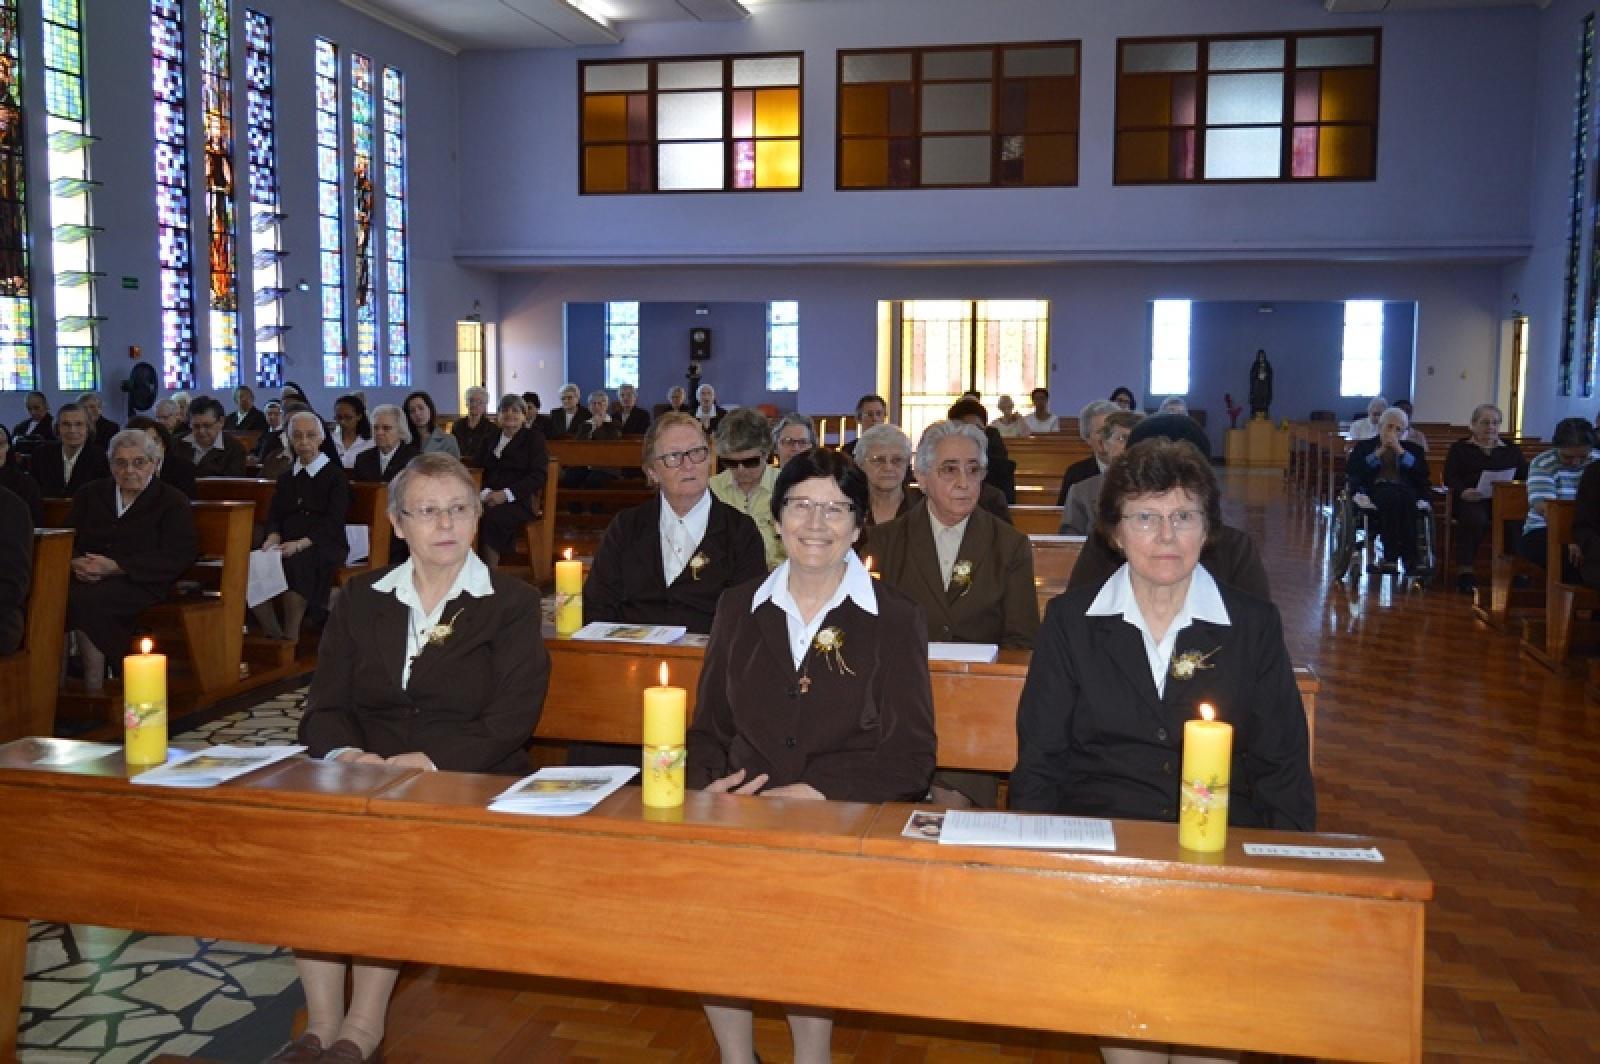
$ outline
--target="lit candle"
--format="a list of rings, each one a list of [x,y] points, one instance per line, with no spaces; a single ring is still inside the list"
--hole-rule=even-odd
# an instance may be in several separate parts
[[[684,800],[684,788],[686,712],[686,689],[668,685],[668,671],[666,662],[660,664],[660,686],[645,688],[643,708],[643,803],[646,807],[665,808],[680,806]]]
[[[152,765],[165,763],[167,756],[167,659],[165,655],[152,653],[154,643],[148,638],[141,641],[141,653],[124,657],[123,668],[125,747],[125,761],[131,765]]]
[[[557,607],[556,612],[556,630],[558,635],[570,635],[582,627],[583,610],[582,606],[583,562],[572,558],[572,548],[565,549],[563,560],[555,562]]]
[[[1209,703],[1198,706],[1203,719],[1186,721],[1184,730],[1179,827],[1179,845],[1186,849],[1202,852],[1221,851],[1226,845],[1233,730],[1230,724],[1215,719],[1216,711]]]

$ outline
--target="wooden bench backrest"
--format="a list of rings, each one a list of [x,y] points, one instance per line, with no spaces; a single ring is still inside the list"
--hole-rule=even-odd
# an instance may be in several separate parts
[[[392,525],[387,514],[388,486],[383,483],[351,482],[346,524],[367,525],[369,532],[369,553],[366,563],[354,567],[357,571],[376,570],[388,567],[391,551]]]
[[[74,534],[71,529],[45,528],[34,531],[33,567],[25,620],[24,643],[17,652],[0,658],[0,743],[24,736],[48,736],[53,735],[56,703]]]
[[[1063,507],[1051,505],[1034,505],[1018,504],[1010,507],[1012,523],[1018,530],[1028,535],[1053,535],[1059,532],[1063,514]]]
[[[196,480],[196,495],[198,500],[219,501],[243,501],[255,503],[254,520],[258,523],[265,523],[271,500],[276,489],[276,480],[262,478],[250,478],[219,477],[215,478],[201,478]]]
[[[1520,522],[1526,519],[1529,511],[1527,484],[1521,481],[1495,482],[1492,499],[1491,532],[1493,555],[1498,556],[1508,553],[1509,548],[1506,542],[1505,527],[1508,522]]]
[[[525,542],[529,557],[531,575],[536,584],[541,584],[549,580],[553,572],[553,562],[558,491],[561,466],[558,460],[553,457],[548,460],[546,481],[542,501],[542,508],[536,519],[528,523],[524,529]]]
[[[47,497],[42,500],[43,505],[44,527],[55,528],[67,528],[67,520],[70,513],[72,502],[71,498],[59,498]]]
[[[259,443],[262,433],[258,430],[224,430],[224,436],[235,440],[243,446],[247,453],[253,453]]]
[[[642,445],[639,439],[599,440],[579,440],[565,438],[548,441],[548,453],[564,467],[588,466],[638,469],[642,463]]]

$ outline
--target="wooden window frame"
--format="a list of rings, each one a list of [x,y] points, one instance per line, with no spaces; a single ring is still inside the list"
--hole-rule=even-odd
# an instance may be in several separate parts
[[[1118,38],[1116,54],[1112,181],[1114,186],[1242,184],[1282,183],[1286,184],[1370,182],[1377,181],[1382,98],[1382,30],[1378,27],[1354,27],[1347,29]],[[1280,72],[1284,75],[1282,116],[1275,127],[1281,131],[1279,175],[1275,177],[1205,178],[1207,132],[1213,129],[1270,128],[1263,123],[1223,123],[1211,126],[1205,121],[1210,74],[1209,57],[1212,44],[1283,39],[1285,48],[1284,66],[1226,70],[1227,73]],[[1372,63],[1345,67],[1306,67],[1305,70],[1372,70],[1374,85],[1374,116],[1371,122],[1296,122],[1294,116],[1295,74],[1302,69],[1297,64],[1299,45],[1304,40],[1366,36],[1373,38]],[[1174,44],[1194,44],[1197,48],[1194,125],[1122,126],[1120,115],[1125,72],[1124,57],[1127,45]],[[1372,166],[1368,175],[1293,177],[1293,130],[1298,125],[1371,128],[1372,138]],[[1195,178],[1125,179],[1118,176],[1123,132],[1160,132],[1192,128],[1195,134]]]
[[[1077,39],[1036,41],[986,42],[933,46],[889,46],[838,50],[836,56],[835,159],[834,188],[847,192],[950,190],[955,189],[1028,189],[1077,187],[1081,178],[1083,42]],[[1072,130],[1043,130],[1042,135],[1070,135],[1075,138],[1072,182],[1037,184],[1001,182],[1000,175],[1002,141],[1008,134],[1001,131],[1002,86],[1006,76],[1002,65],[1006,50],[1039,50],[1069,47],[1074,53],[1074,121]],[[976,184],[924,184],[922,180],[922,147],[924,138],[967,137],[981,135],[975,131],[922,132],[921,125],[924,81],[922,60],[929,54],[985,50],[991,50],[990,76],[986,82],[976,78],[942,78],[931,81],[933,85],[986,84],[990,86],[990,113],[987,134],[990,139],[990,181]],[[910,84],[914,115],[913,130],[905,136],[914,143],[911,164],[912,181],[907,185],[847,185],[842,182],[846,141],[880,139],[873,135],[844,133],[844,99],[846,86]],[[911,62],[910,82],[844,82],[845,63],[848,57],[884,54],[908,54]],[[897,139],[891,133],[881,139]]]
[[[801,51],[678,55],[578,61],[577,71],[578,192],[584,196],[651,195],[678,195],[792,193],[804,190],[805,134],[805,53]],[[681,142],[658,139],[658,101],[661,94],[716,91],[722,93],[724,183],[721,189],[660,189],[659,154],[661,145]],[[795,137],[735,137],[732,133],[734,92],[793,88],[798,95],[797,133]],[[742,140],[796,141],[799,152],[799,181],[795,186],[739,188],[734,185],[735,141]],[[648,135],[646,140],[586,140],[584,128],[584,102],[589,95],[630,95],[642,92],[647,98],[646,122]],[[586,189],[586,148],[641,145],[648,149],[649,189],[593,190]],[[733,68],[736,61],[759,59],[795,59],[799,64],[799,79],[794,85],[738,86],[733,85]],[[718,89],[659,89],[658,66],[663,63],[710,62],[722,63],[722,86]],[[645,65],[648,69],[645,89],[590,93],[585,90],[586,72],[592,67]]]

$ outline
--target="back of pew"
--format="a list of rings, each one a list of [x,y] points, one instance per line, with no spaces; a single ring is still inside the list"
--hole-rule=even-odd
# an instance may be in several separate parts
[[[350,482],[350,493],[346,519],[346,524],[367,526],[368,532],[368,558],[353,565],[348,564],[340,567],[335,578],[337,586],[343,587],[354,577],[366,572],[380,570],[388,566],[391,552],[392,525],[387,514],[388,492],[386,483]]]
[[[1009,508],[1013,526],[1026,535],[1053,535],[1058,534],[1063,516],[1063,507],[1051,505],[1033,505],[1020,503]]]
[[[1083,537],[1067,537],[1051,534],[1030,536],[1038,610],[1041,618],[1050,600],[1065,591],[1072,572],[1083,548]]]
[[[1518,575],[1532,576],[1538,574],[1537,568],[1516,554],[1513,541],[1508,538],[1507,526],[1518,527],[1527,517],[1529,510],[1527,483],[1519,481],[1495,483],[1491,506],[1491,579],[1489,600],[1486,610],[1480,601],[1477,613],[1490,626],[1497,629],[1505,628],[1512,606],[1529,607],[1537,605],[1538,593],[1529,591],[1513,593],[1513,582]]]
[[[208,586],[197,596],[174,597],[146,612],[144,620],[159,632],[165,631],[176,637],[185,651],[196,686],[203,699],[215,696],[238,684],[254,509],[251,502],[198,500],[192,505],[200,560],[191,574]]]
[[[534,584],[543,584],[551,578],[553,571],[558,492],[561,465],[558,460],[552,457],[548,460],[546,482],[543,494],[542,506],[535,520],[528,523],[524,528],[524,542],[529,558],[530,573]]]
[[[219,501],[241,501],[254,503],[254,523],[264,525],[277,482],[273,479],[245,477],[214,477],[196,479],[196,500]]]
[[[1543,622],[1526,624],[1522,645],[1523,653],[1547,668],[1559,672],[1567,665],[1577,611],[1600,609],[1600,591],[1580,584],[1570,583],[1563,579],[1568,546],[1575,541],[1576,502],[1572,500],[1550,500],[1545,512],[1548,529],[1545,580],[1545,613]]]
[[[54,733],[56,705],[74,534],[70,529],[46,528],[34,532],[33,567],[26,614],[23,646],[13,653],[0,658],[0,744],[23,736],[48,736]]]

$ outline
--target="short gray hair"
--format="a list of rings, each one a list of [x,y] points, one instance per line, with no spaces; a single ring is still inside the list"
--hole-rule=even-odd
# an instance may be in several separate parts
[[[402,443],[408,443],[412,441],[412,435],[409,424],[409,420],[398,405],[385,403],[374,407],[370,414],[370,421],[374,422],[381,416],[392,417],[396,422]]]
[[[429,452],[413,458],[388,486],[387,511],[391,518],[398,519],[403,514],[405,498],[416,478],[454,478],[466,486],[475,508],[475,513],[481,515],[483,509],[477,483],[461,461],[454,456],[443,452]]]
[[[558,397],[570,393],[579,397],[582,393],[578,385],[574,382],[566,382],[558,391]]]
[[[1380,428],[1389,423],[1397,423],[1402,430],[1409,429],[1410,420],[1404,411],[1395,405],[1385,409],[1379,417],[1377,423]]]
[[[285,428],[287,436],[292,437],[294,423],[298,420],[308,420],[317,427],[319,442],[326,439],[326,427],[322,420],[312,411],[308,409],[293,412],[286,423]]]
[[[1503,420],[1503,412],[1496,404],[1490,403],[1480,404],[1474,408],[1471,416],[1470,421],[1476,421],[1482,412],[1486,410],[1490,410]]]
[[[764,455],[770,455],[773,448],[770,421],[761,411],[751,406],[744,406],[731,412],[719,422],[715,435],[719,455],[733,454],[749,450],[758,450]]]
[[[779,439],[786,428],[792,425],[802,426],[807,432],[812,446],[817,446],[817,435],[814,422],[810,417],[796,412],[792,412],[783,416],[772,428],[772,434],[773,446],[776,447]]]
[[[1380,410],[1388,408],[1389,404],[1385,397],[1379,395],[1372,398],[1367,405],[1368,416],[1371,417],[1374,404],[1381,404]]]
[[[1160,405],[1157,414],[1173,414],[1188,415],[1188,410],[1186,400],[1180,396],[1169,396]]]
[[[520,395],[512,394],[506,394],[500,400],[497,407],[498,413],[511,409],[519,410],[525,417],[527,413],[527,403]]]
[[[117,432],[111,439],[107,452],[108,457],[123,449],[135,449],[140,451],[152,461],[159,463],[163,457],[163,451],[159,441],[146,430],[139,428],[129,428]]]
[[[858,436],[855,448],[858,464],[861,464],[871,450],[878,449],[898,451],[909,459],[912,452],[911,442],[906,433],[897,426],[884,422],[867,429]]]
[[[166,398],[157,402],[154,409],[154,413],[157,418],[165,417],[167,412],[174,414],[178,414],[178,405],[172,398]]]
[[[489,394],[486,388],[475,385],[467,388],[464,393],[464,399],[469,401],[474,398],[482,398],[487,406],[489,399]]]
[[[1097,399],[1089,402],[1081,409],[1079,417],[1079,427],[1080,437],[1087,441],[1090,437],[1090,425],[1094,419],[1123,409],[1119,404],[1103,399]]]
[[[609,405],[610,399],[608,392],[603,389],[598,389],[590,392],[586,398],[586,403],[593,403],[598,399],[604,399]]]
[[[81,404],[87,402],[92,401],[103,405],[103,400],[101,394],[96,391],[87,391],[79,394],[77,402]]]
[[[987,470],[988,438],[983,429],[966,422],[945,420],[932,423],[924,430],[917,446],[915,457],[915,469],[919,475],[930,473],[933,469],[935,456],[939,445],[944,439],[955,437],[965,438],[974,443],[977,449],[980,468]]]

